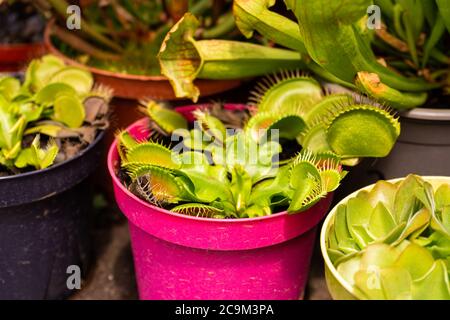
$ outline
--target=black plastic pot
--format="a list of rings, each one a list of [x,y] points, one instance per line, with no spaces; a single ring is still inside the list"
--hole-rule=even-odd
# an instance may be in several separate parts
[[[381,179],[390,179],[403,177],[411,173],[423,175],[440,176],[450,176],[450,109],[435,109],[417,108],[401,114],[401,134],[396,144],[391,152],[387,157],[378,159],[365,159],[356,167],[350,169],[350,172],[344,180],[343,184],[337,194],[336,201],[354,191],[371,184]]]
[[[0,178],[0,299],[61,299],[68,296],[71,292],[66,283],[69,276],[66,269],[73,264],[79,266],[85,275],[89,260],[89,237],[87,217],[91,209],[92,199],[87,178],[95,169],[100,162],[102,144],[100,142],[104,135],[103,131],[89,147],[72,159],[44,170]]]

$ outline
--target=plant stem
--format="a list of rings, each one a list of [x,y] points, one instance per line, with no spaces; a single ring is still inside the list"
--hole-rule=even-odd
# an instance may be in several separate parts
[[[121,52],[122,48],[112,41],[106,37],[99,33],[85,20],[81,18],[81,32],[88,36],[92,39],[105,46],[117,52]],[[65,0],[47,0],[50,5],[55,9],[58,14],[64,18],[68,18],[69,16],[67,12],[67,9],[69,5]]]
[[[201,34],[202,39],[209,39],[220,38],[229,33],[233,31],[236,26],[232,12],[228,12],[219,19],[217,24],[213,27],[208,29],[204,29]]]
[[[56,25],[54,25],[52,30],[55,36],[56,36],[64,42],[68,44],[75,49],[96,58],[104,60],[118,60],[120,57],[120,55],[113,54],[104,51],[93,46],[76,35],[72,32],[67,31],[64,29]]]

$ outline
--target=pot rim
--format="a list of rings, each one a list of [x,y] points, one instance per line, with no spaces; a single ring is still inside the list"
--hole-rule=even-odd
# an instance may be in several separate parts
[[[25,177],[33,176],[34,175],[46,173],[50,171],[54,170],[75,160],[81,157],[89,150],[96,146],[105,134],[105,130],[99,130],[99,131],[96,137],[92,143],[90,143],[88,147],[80,151],[78,154],[71,158],[55,165],[53,165],[47,168],[39,170],[35,170],[15,175],[11,175],[2,177],[0,177],[0,183],[5,181],[9,181],[15,179],[19,179]]]
[[[450,121],[450,109],[425,108],[414,108],[414,109],[407,111],[402,112],[399,114],[403,117],[411,119],[423,120],[440,121]]]
[[[51,19],[46,25],[44,32],[43,40],[45,45],[49,52],[58,56],[70,64],[88,70],[92,73],[114,78],[121,79],[143,81],[165,81],[169,82],[169,79],[161,75],[157,76],[137,75],[125,73],[121,73],[109,71],[102,69],[89,66],[78,62],[72,59],[65,55],[54,46],[51,40],[52,28],[55,23],[55,19]]]
[[[343,288],[354,297],[357,298],[357,295],[350,284],[342,277],[333,264],[330,259],[327,250],[327,241],[328,231],[330,226],[334,221],[337,209],[339,206],[348,202],[348,200],[354,197],[361,191],[369,191],[374,187],[375,183],[362,188],[350,194],[336,204],[331,210],[326,217],[322,226],[320,236],[320,245],[321,253],[325,263],[324,267],[328,269]],[[437,182],[442,181],[442,183],[450,183],[450,177],[442,176],[421,176],[424,180],[429,181],[435,181]],[[398,178],[387,180],[387,181],[392,183],[396,183],[405,179],[407,177]]]
[[[113,181],[113,184],[117,185],[127,196],[149,209],[158,211],[174,217],[179,218],[197,221],[205,221],[217,223],[220,222],[222,223],[245,224],[249,222],[264,221],[290,215],[287,211],[277,212],[270,215],[260,217],[250,218],[224,219],[219,219],[200,217],[190,216],[177,213],[171,211],[151,204],[141,199],[129,191],[123,184],[117,176],[115,169],[118,163],[113,161],[118,153],[117,148],[117,138],[115,138],[109,149],[107,159],[107,164],[109,173]],[[144,117],[136,121],[127,127],[126,132],[136,127],[141,126],[148,122],[148,118]],[[177,109],[189,109],[201,106],[212,105],[210,104],[196,104],[178,107]],[[224,107],[241,108],[246,104],[225,104]],[[321,201],[328,199],[331,195],[331,193],[324,198]],[[302,214],[301,212],[295,214]]]
[[[26,43],[18,43],[4,44],[0,44],[0,51],[3,50],[15,50],[24,49],[22,50],[33,48],[40,48],[45,46],[44,42],[42,41],[36,41],[38,42]]]

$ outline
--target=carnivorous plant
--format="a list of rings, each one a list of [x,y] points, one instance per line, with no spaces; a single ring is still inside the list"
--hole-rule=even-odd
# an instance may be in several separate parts
[[[398,183],[380,181],[369,191],[360,191],[357,195],[338,207],[334,222],[329,230],[327,242],[329,256],[338,272],[353,288],[358,297],[364,299],[450,299],[450,185],[443,184],[434,189],[430,183],[418,176],[412,175]]]
[[[342,169],[342,163],[354,164],[360,156],[383,157],[390,151],[399,133],[399,121],[386,109],[356,101],[354,97],[347,95],[327,95],[317,81],[296,72],[285,72],[264,80],[254,91],[252,104],[248,106],[250,113],[243,121],[236,121],[235,111],[198,108],[193,114],[195,121],[192,125],[180,114],[154,101],[142,101],[150,120],[151,135],[148,140],[136,141],[125,131],[118,134],[118,149],[121,159],[121,170],[126,173],[125,183],[131,191],[150,203],[184,214],[220,218],[237,218],[263,216],[285,209],[291,213],[304,211],[337,188],[345,173]]]
[[[343,85],[352,89],[357,89],[373,98],[400,110],[412,108],[422,105],[427,101],[429,90],[442,89],[440,95],[448,91],[449,63],[448,49],[444,46],[449,41],[448,22],[449,1],[369,0],[350,1],[344,0],[331,1],[325,0],[284,0],[285,5],[295,14],[296,22],[271,10],[276,0],[234,0],[233,10],[238,28],[247,37],[251,37],[255,31],[276,44],[299,53],[301,58],[296,67],[311,71],[325,80]],[[183,70],[173,69],[168,78],[176,79],[172,82],[191,81],[195,78],[212,78],[214,72],[210,70],[203,70],[201,63],[197,72],[187,79]],[[381,20],[374,24],[372,20],[379,17],[369,17],[368,11],[374,3],[381,8]],[[166,58],[163,52],[176,45],[166,39],[160,51],[160,62],[163,67],[166,63]],[[177,95],[196,99],[196,93],[191,90],[181,91],[175,88]],[[227,56],[214,49],[214,55],[210,54],[208,59],[220,61]],[[236,57],[213,67],[221,72],[221,65],[231,65],[240,59]],[[258,66],[265,63],[260,60],[255,60]],[[247,68],[242,67],[243,77]]]
[[[6,169],[6,173],[18,173],[30,167],[37,169],[43,169],[52,165],[55,161],[60,162],[75,155],[79,148],[93,141],[98,128],[103,128],[108,125],[105,118],[107,111],[107,105],[111,93],[103,87],[94,87],[92,75],[88,72],[77,68],[65,65],[63,61],[54,56],[48,55],[39,59],[33,60],[28,67],[23,84],[17,79],[13,77],[4,77],[0,79],[0,164]]]

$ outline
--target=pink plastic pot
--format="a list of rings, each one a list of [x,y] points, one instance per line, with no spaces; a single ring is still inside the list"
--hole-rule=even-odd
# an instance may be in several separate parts
[[[317,225],[327,212],[331,201],[331,196],[327,197],[306,212],[290,215],[285,212],[259,218],[224,220],[192,217],[174,213],[151,205],[135,196],[123,186],[116,174],[119,163],[116,141],[109,150],[108,159],[108,167],[112,178],[116,200],[120,208],[128,218],[139,294],[141,299],[297,299],[303,297],[306,285]],[[135,138],[145,138],[148,134],[148,119],[142,119],[129,126],[128,130]],[[191,113],[198,105],[176,109],[192,121]],[[230,109],[243,109],[244,105],[226,105]]]

